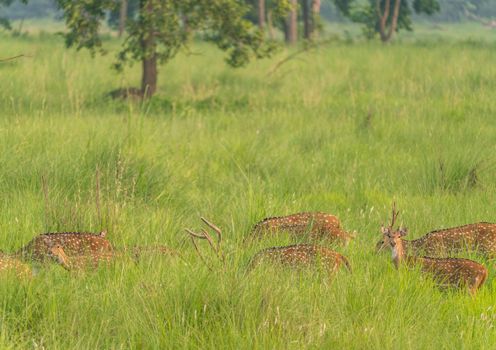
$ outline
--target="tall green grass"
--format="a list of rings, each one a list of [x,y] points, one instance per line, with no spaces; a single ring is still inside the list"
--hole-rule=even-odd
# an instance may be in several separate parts
[[[402,220],[415,238],[433,229],[480,221],[496,221],[495,134],[496,52],[491,44],[407,42],[385,46],[373,43],[349,44],[337,42],[291,61],[268,74],[286,52],[236,71],[222,64],[222,55],[205,45],[193,46],[194,55],[179,57],[160,70],[158,95],[145,104],[110,100],[106,95],[110,90],[139,83],[139,65],[120,76],[110,70],[113,54],[91,59],[88,53],[64,50],[62,39],[47,35],[18,38],[1,37],[0,50],[2,57],[25,52],[33,57],[0,64],[0,250],[15,251],[41,231],[108,229],[109,238],[116,247],[132,244],[165,244],[181,251],[185,259],[150,259],[137,266],[126,261],[88,274],[69,274],[56,265],[43,270],[29,282],[4,277],[0,283],[0,348],[241,348],[275,348],[279,349],[330,348],[418,349],[491,348],[496,344],[495,320],[496,289],[493,262],[474,257],[488,266],[491,276],[475,299],[460,292],[442,292],[416,270],[394,269],[388,254],[374,254],[380,224],[388,220],[392,200],[397,201]],[[332,280],[320,273],[308,274],[263,268],[244,274],[250,257],[264,246],[290,244],[292,239],[282,236],[247,246],[242,241],[254,223],[264,217],[313,210],[338,214],[346,230],[358,230],[358,238],[347,247],[335,247],[351,260],[353,275],[341,272]],[[183,232],[183,227],[199,228],[202,214],[223,228],[227,267],[210,272],[201,262]]]

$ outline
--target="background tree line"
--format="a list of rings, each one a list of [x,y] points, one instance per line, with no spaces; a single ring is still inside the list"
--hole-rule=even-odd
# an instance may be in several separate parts
[[[437,0],[440,6],[440,10],[428,18],[421,16],[419,17],[433,21],[438,21],[455,22],[471,19],[466,16],[467,11],[484,18],[496,17],[496,1],[486,0]],[[56,0],[31,0],[28,4],[18,0],[12,0],[10,6],[0,8],[0,16],[10,19],[53,18],[60,18],[61,14],[57,7]],[[321,0],[321,10],[320,15],[322,19],[335,22],[340,22],[345,20],[344,16],[337,9],[332,0]],[[256,21],[256,13],[254,9],[249,15],[249,20]],[[246,2],[254,6],[259,0],[247,0]],[[4,4],[8,1],[1,0],[0,3]],[[134,0],[129,3],[138,3]],[[271,0],[265,0],[268,4]]]
[[[308,40],[315,40],[325,20],[329,18],[339,21],[349,20],[361,24],[365,35],[370,38],[378,37],[384,42],[389,42],[398,30],[412,30],[412,17],[422,15],[437,15],[439,19],[460,20],[464,18],[482,21],[496,11],[496,1],[484,0],[166,0],[21,0],[20,4],[12,0],[0,0],[0,24],[9,29],[9,18],[18,18],[22,12],[23,18],[52,16],[65,21],[67,31],[64,35],[67,46],[79,49],[89,49],[91,53],[104,52],[101,30],[105,24],[117,29],[120,36],[125,36],[114,65],[117,70],[122,70],[125,65],[140,62],[142,66],[142,81],[140,89],[126,89],[115,92],[115,96],[136,95],[140,97],[151,97],[157,89],[158,66],[174,58],[181,49],[186,49],[193,38],[211,42],[227,53],[226,63],[234,67],[243,66],[253,59],[267,57],[277,48],[276,33],[282,32],[287,43],[295,44],[300,36]]]

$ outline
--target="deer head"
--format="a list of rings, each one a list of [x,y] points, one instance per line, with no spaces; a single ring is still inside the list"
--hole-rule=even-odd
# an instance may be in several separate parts
[[[394,226],[396,222],[397,218],[400,212],[396,210],[396,204],[394,201],[393,203],[391,221],[389,225],[384,227],[384,223],[381,227],[381,232],[383,236],[381,240],[376,244],[376,251],[381,251],[385,248],[390,247],[389,243],[391,242],[391,238],[394,232]],[[401,227],[400,227],[399,231],[404,232],[403,236],[404,235],[406,235],[406,230]]]
[[[392,230],[390,227],[386,228],[382,227],[381,230],[383,235],[383,239],[382,241],[384,246],[394,248],[399,242],[407,233],[407,229],[402,227],[396,230]]]
[[[65,253],[65,252],[60,244],[49,245],[49,252],[50,256],[65,268],[68,269],[69,263],[69,259]]]

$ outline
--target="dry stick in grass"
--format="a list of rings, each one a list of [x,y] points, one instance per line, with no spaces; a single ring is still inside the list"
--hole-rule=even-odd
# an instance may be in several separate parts
[[[5,62],[13,60],[24,57],[31,57],[33,56],[22,54],[16,56],[0,59],[0,62]]]

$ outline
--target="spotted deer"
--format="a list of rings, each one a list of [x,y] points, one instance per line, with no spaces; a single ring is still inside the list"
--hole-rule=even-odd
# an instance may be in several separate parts
[[[298,244],[289,246],[275,247],[264,249],[256,254],[251,260],[249,264],[248,271],[250,271],[262,263],[266,262],[278,265],[293,267],[318,266],[322,267],[330,273],[335,273],[342,265],[350,272],[352,271],[350,263],[345,256],[326,247],[316,245],[304,244]]]
[[[410,254],[417,254],[421,253],[434,256],[446,255],[450,255],[466,251],[472,251],[490,258],[496,258],[496,223],[480,222],[461,226],[443,229],[433,231],[415,240],[403,240],[404,249]],[[376,245],[377,250],[380,251],[387,245],[382,238]]]
[[[15,274],[19,278],[32,277],[33,273],[29,265],[28,265],[19,259],[13,256],[10,256],[6,254],[0,254],[0,274],[4,274],[11,273]]]
[[[393,229],[395,221],[399,213],[395,211],[395,207],[393,205],[393,214],[391,224],[387,227],[382,227],[383,240],[385,245],[391,248],[393,261],[396,268],[399,268],[403,263],[410,267],[419,266],[422,272],[426,273],[432,276],[436,283],[441,287],[467,288],[473,296],[487,279],[488,271],[484,266],[472,260],[456,258],[446,258],[420,257],[408,255],[405,249],[403,237],[407,234],[406,228]]]
[[[355,237],[355,234],[347,232],[342,229],[338,218],[331,214],[319,212],[303,212],[286,216],[266,218],[256,224],[251,232],[250,237],[259,237],[268,234],[283,232],[287,232],[295,236],[301,236],[308,234],[310,239],[325,239],[334,242],[334,241],[348,244],[351,239]]]
[[[107,231],[103,231],[97,234],[82,232],[47,233],[39,235],[34,238],[26,245],[16,252],[15,256],[22,258],[24,260],[31,260],[43,263],[51,260],[50,248],[57,244],[61,246],[69,257],[108,252],[113,252],[112,244],[105,238]]]
[[[110,251],[90,252],[83,255],[68,256],[65,250],[61,244],[56,243],[54,244],[49,244],[47,257],[55,260],[67,270],[71,271],[74,270],[81,270],[94,269],[102,265],[107,265],[116,257],[122,254]]]

